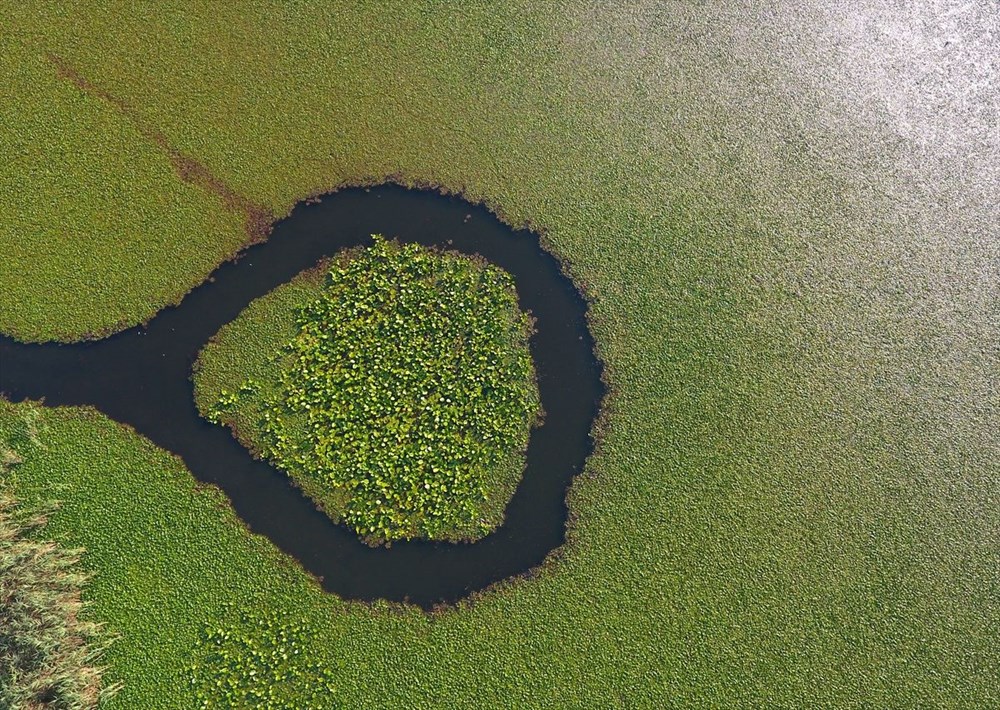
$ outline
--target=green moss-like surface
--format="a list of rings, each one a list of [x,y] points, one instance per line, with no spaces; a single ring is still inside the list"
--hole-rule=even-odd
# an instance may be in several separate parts
[[[242,218],[222,208],[220,200],[179,179],[167,155],[111,104],[80,92],[72,83],[57,76],[55,67],[38,48],[15,42],[10,28],[0,39],[0,131],[5,165],[0,171],[0,205],[4,216],[0,223],[0,330],[24,340],[68,340],[116,331],[151,317],[162,305],[177,302],[191,287],[247,241]]]
[[[335,670],[339,704],[351,707],[999,706],[1000,451],[997,401],[996,167],[1000,162],[991,96],[996,14],[987,3],[942,13],[938,7],[857,3],[848,20],[817,0],[753,11],[734,3],[637,2],[291,3],[10,3],[4,14],[0,145],[18,147],[0,167],[0,329],[30,337],[68,337],[143,317],[199,281],[245,237],[218,200],[179,180],[151,145],[106,103],[56,79],[44,53],[57,53],[238,192],[282,215],[302,197],[343,184],[385,179],[436,184],[489,203],[516,225],[531,220],[592,298],[593,328],[612,391],[600,450],[571,490],[569,542],[545,573],[438,618],[344,605],[313,590],[265,544],[244,535],[217,495],[198,494],[177,462],[97,417],[60,412],[38,415],[48,431],[17,472],[19,493],[65,501],[52,523],[69,544],[87,546],[94,614],[123,632],[110,665],[126,686],[114,708],[192,708],[188,668],[204,626],[240,627],[221,602],[287,609],[318,627],[318,657]]]
[[[208,418],[232,426],[245,443],[283,469],[335,520],[341,520],[372,542],[414,538],[462,540],[479,538],[502,523],[504,509],[520,480],[530,429],[539,416],[540,405],[528,343],[532,328],[528,316],[520,312],[512,278],[500,269],[457,254],[440,253],[415,245],[402,246],[376,235],[374,245],[338,257],[325,270],[325,278],[308,272],[250,305],[241,317],[226,326],[202,352],[194,379],[196,402]],[[279,346],[264,351],[262,340]]]

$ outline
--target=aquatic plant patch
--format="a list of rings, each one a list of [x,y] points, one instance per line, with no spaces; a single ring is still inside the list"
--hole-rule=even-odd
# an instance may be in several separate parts
[[[315,630],[304,620],[295,618],[288,613],[272,610],[255,615],[240,611],[236,624],[207,625],[196,645],[197,662],[190,667],[190,679],[200,710],[239,708],[246,707],[261,710],[283,710],[292,706],[304,710],[321,710],[330,706],[331,697],[336,690],[333,668],[321,661],[311,644],[319,641]]]
[[[521,475],[530,430],[541,414],[530,349],[531,319],[519,309],[512,277],[497,267],[458,254],[438,252],[416,245],[403,245],[375,236],[371,247],[349,251],[331,263],[317,294],[277,314],[294,320],[294,336],[272,353],[266,368],[219,389],[206,414],[215,421],[234,425],[249,444],[292,476],[334,519],[341,520],[372,543],[418,537],[433,539],[477,539],[497,526]],[[204,379],[217,380],[219,351],[242,344],[238,330],[235,338],[225,334],[203,351],[195,386],[202,391]],[[257,307],[226,328],[243,328],[248,335],[266,327],[256,317],[273,311]],[[238,422],[233,413],[242,410],[254,412]]]

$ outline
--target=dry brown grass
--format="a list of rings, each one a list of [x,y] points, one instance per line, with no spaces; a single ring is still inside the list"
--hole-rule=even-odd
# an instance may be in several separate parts
[[[79,710],[93,708],[118,689],[101,687],[102,667],[97,663],[107,643],[100,625],[86,619],[85,604],[81,599],[81,589],[88,577],[78,566],[81,550],[62,548],[54,542],[37,539],[35,532],[46,523],[45,513],[27,515],[19,509],[10,493],[0,491],[0,707],[16,710]],[[16,454],[5,450],[4,461],[16,461]]]

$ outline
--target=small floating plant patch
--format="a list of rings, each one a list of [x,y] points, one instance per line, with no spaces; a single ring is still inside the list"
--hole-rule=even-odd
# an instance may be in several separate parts
[[[529,433],[542,414],[529,345],[531,318],[520,310],[512,277],[497,266],[463,255],[394,242],[375,235],[371,246],[346,251],[317,271],[307,272],[252,304],[202,351],[195,378],[196,397],[204,414],[213,421],[230,425],[244,444],[285,471],[330,517],[353,528],[366,542],[377,544],[401,539],[474,540],[501,524],[505,508],[522,475]],[[249,367],[231,366],[241,360],[231,349],[266,350],[266,359],[244,352]]]

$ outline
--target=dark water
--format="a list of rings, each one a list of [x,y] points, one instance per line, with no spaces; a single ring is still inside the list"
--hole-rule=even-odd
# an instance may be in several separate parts
[[[24,345],[0,336],[0,391],[15,401],[44,398],[49,405],[91,405],[180,456],[197,479],[221,487],[251,531],[265,535],[320,579],[325,589],[348,599],[408,601],[425,607],[456,600],[500,580],[529,571],[565,540],[566,489],[592,449],[590,434],[604,391],[585,318],[586,305],[553,257],[541,249],[536,235],[504,226],[484,208],[429,192],[385,186],[369,190],[349,189],[299,207],[277,225],[267,243],[249,248],[238,262],[224,264],[178,306],[164,310],[143,329],[133,329],[97,342],[68,345]],[[529,444],[525,476],[507,510],[505,525],[475,544],[396,542],[389,548],[368,548],[347,528],[333,524],[276,469],[252,458],[225,428],[204,422],[194,406],[190,372],[200,348],[226,323],[234,319],[248,303],[341,249],[369,242],[371,233],[478,254],[509,271],[515,277],[521,306],[535,315],[537,332],[531,342],[546,419],[533,433]]]

